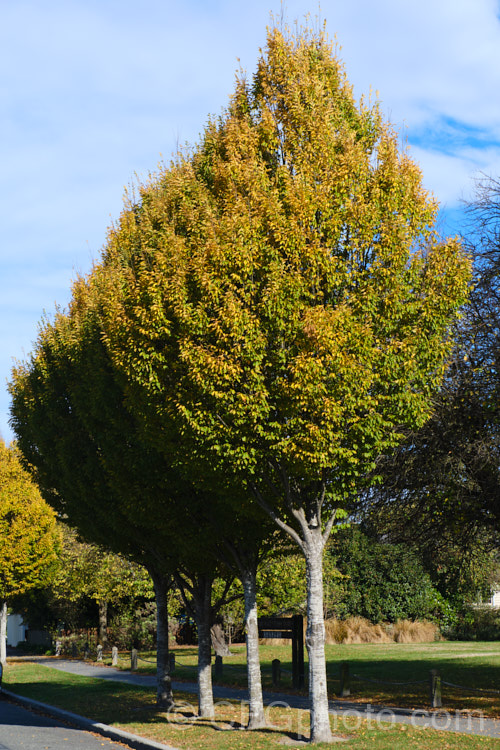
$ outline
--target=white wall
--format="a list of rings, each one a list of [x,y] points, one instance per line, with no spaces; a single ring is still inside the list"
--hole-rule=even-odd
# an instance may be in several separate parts
[[[26,627],[23,623],[22,616],[17,614],[8,614],[7,629],[7,645],[15,647],[19,642],[23,642],[25,639],[25,635]]]
[[[496,607],[500,607],[500,590],[497,590],[492,593],[491,604],[492,606]]]

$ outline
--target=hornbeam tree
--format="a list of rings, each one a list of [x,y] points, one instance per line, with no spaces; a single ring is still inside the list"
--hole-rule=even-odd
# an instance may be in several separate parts
[[[14,368],[9,389],[12,397],[11,423],[18,440],[20,451],[44,497],[87,540],[102,547],[100,564],[104,563],[106,549],[125,555],[146,567],[153,580],[157,600],[158,640],[157,667],[157,698],[160,705],[169,706],[173,701],[169,666],[166,597],[169,575],[174,566],[175,547],[169,529],[148,512],[147,502],[168,493],[167,479],[158,477],[158,464],[165,465],[152,450],[143,448],[138,432],[123,404],[123,394],[110,366],[95,323],[95,311],[89,301],[85,284],[76,282],[70,315],[57,314],[55,322],[43,321],[34,351],[27,363],[20,363]]]
[[[294,540],[305,556],[307,583],[307,634],[312,741],[330,741],[324,643],[322,557],[330,532],[372,474],[378,456],[392,449],[401,438],[403,427],[423,425],[431,413],[431,399],[441,380],[450,344],[448,330],[467,294],[469,265],[457,240],[440,240],[434,230],[437,202],[423,189],[420,170],[406,151],[398,147],[398,134],[384,121],[377,103],[356,102],[342,66],[325,34],[304,30],[296,37],[271,28],[252,81],[240,76],[226,112],[209,122],[198,145],[141,186],[137,197],[131,196],[117,224],[111,229],[101,265],[109,274],[105,341],[115,364],[136,388],[131,404],[150,426],[176,421],[182,434],[192,440],[193,467],[202,459],[239,475],[268,515]]]
[[[30,465],[43,494],[79,531],[84,539],[132,558],[146,567],[153,580],[158,613],[157,696],[159,705],[168,705],[173,701],[169,669],[166,582],[180,567],[196,577],[211,580],[220,564],[221,530],[229,537],[234,524],[234,515],[216,498],[231,491],[212,473],[202,487],[195,485],[179,463],[179,436],[164,423],[160,452],[126,407],[128,385],[113,368],[102,341],[99,310],[101,301],[98,279],[92,275],[75,283],[69,313],[57,313],[54,322],[44,321],[33,353],[28,361],[15,367],[10,387],[12,423],[25,459]],[[205,633],[205,642],[200,636],[199,701],[200,716],[214,717],[210,664],[210,629],[215,608],[210,599],[211,585],[201,599],[195,587],[193,599],[197,599],[197,622],[200,633]],[[248,725],[253,728],[264,721],[260,672],[249,663],[250,712]],[[101,549],[101,560],[96,560],[96,566],[104,567],[107,554]],[[259,523],[259,539],[269,531]],[[253,653],[257,648],[257,633],[255,620]]]

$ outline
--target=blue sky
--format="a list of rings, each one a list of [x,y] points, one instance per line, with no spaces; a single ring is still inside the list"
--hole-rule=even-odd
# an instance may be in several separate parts
[[[6,388],[14,359],[25,359],[32,350],[41,316],[67,304],[74,274],[87,272],[105,242],[107,227],[120,213],[124,189],[137,176],[144,177],[185,142],[196,142],[209,114],[217,114],[227,103],[239,64],[252,75],[271,14],[281,15],[280,0],[255,0],[251,3],[223,0],[143,0],[139,2],[126,0],[0,0],[0,198],[2,221],[0,240],[0,433],[7,442],[14,437],[8,425],[9,399]],[[411,146],[412,154],[422,168],[426,185],[442,204],[445,226],[459,231],[463,221],[460,201],[473,195],[473,177],[481,173],[500,176],[500,1],[491,0],[324,0],[320,3],[290,0],[283,5],[288,21],[303,21],[305,14],[326,19],[328,33],[336,38],[356,97],[376,90],[385,112]]]

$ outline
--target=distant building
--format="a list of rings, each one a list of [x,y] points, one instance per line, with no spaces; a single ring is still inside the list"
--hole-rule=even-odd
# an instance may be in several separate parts
[[[496,587],[492,589],[491,597],[489,601],[485,603],[494,608],[500,608],[500,588]]]
[[[16,647],[19,642],[24,642],[25,640],[27,628],[23,622],[22,616],[18,614],[9,614],[7,622],[7,646]]]
[[[485,592],[479,595],[477,601],[472,605],[473,607],[494,608],[500,608],[500,584],[494,584],[488,593]]]

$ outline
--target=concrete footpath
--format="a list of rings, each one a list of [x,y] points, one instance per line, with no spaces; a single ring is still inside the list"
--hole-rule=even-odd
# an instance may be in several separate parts
[[[500,738],[500,719],[489,719],[476,712],[472,715],[464,711],[448,711],[441,709],[432,711],[404,709],[393,707],[352,702],[332,700],[330,704],[330,712],[334,717],[334,729],[344,730],[343,722],[346,718],[364,720],[371,726],[399,723],[438,730]],[[155,676],[134,673],[83,661],[46,657],[24,657],[24,659],[49,667],[74,674],[154,688],[156,684]],[[272,692],[264,692],[264,701],[267,706],[284,706],[306,710],[309,706],[308,697]],[[219,701],[228,700],[248,701],[248,694],[246,690],[230,688],[214,685],[214,698]],[[121,741],[133,747],[148,750],[148,748],[165,750],[169,746],[129,735],[130,741],[126,738],[127,733],[121,732]],[[84,718],[63,712],[62,713],[91,725],[90,731],[101,733],[108,732],[105,736],[112,737],[110,733],[118,731]],[[198,686],[194,683],[173,681],[173,690],[196,694]],[[27,703],[36,704],[3,691],[13,699]],[[61,714],[60,710],[41,704],[45,712],[51,710]],[[193,707],[197,701],[193,697]]]

